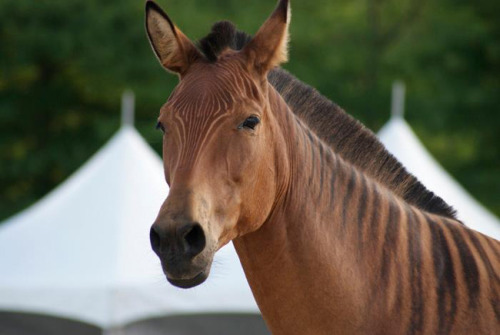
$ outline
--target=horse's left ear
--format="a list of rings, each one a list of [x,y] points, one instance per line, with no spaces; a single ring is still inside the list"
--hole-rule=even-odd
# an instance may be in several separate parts
[[[289,37],[288,28],[291,16],[289,0],[280,0],[276,8],[269,18],[265,22],[258,31],[254,37],[244,48],[242,52],[249,64],[259,75],[266,76],[270,70],[288,60],[288,41]]]

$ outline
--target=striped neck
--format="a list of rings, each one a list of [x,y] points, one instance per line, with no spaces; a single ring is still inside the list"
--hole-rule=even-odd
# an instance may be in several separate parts
[[[496,300],[489,300],[488,272],[480,273],[478,264],[472,255],[475,247],[479,251],[482,237],[454,220],[423,211],[410,205],[339,157],[286,109],[277,109],[282,130],[286,131],[288,158],[290,173],[286,191],[270,217],[257,231],[235,239],[234,243],[255,298],[273,334],[370,334],[374,333],[395,334],[407,334],[447,333],[451,330],[459,330],[460,323],[454,328],[455,321],[467,314],[476,319],[481,311],[491,314]],[[467,272],[457,272],[452,263],[467,267]],[[486,267],[494,280],[494,267]],[[482,292],[478,287],[481,281],[485,281]],[[447,244],[448,240],[455,244],[452,248]],[[488,323],[481,325],[487,329]]]

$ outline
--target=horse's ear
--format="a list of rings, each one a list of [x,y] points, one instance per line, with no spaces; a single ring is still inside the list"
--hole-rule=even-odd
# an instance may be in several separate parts
[[[260,28],[254,37],[242,51],[244,55],[249,63],[257,73],[264,76],[273,68],[288,60],[288,41],[289,37],[288,28],[291,17],[291,13],[290,9],[289,0],[280,0],[275,10]]]
[[[148,38],[155,54],[164,68],[181,76],[186,72],[190,65],[200,57],[200,53],[189,39],[175,26],[167,15],[154,1],[148,0],[146,3],[146,29]]]

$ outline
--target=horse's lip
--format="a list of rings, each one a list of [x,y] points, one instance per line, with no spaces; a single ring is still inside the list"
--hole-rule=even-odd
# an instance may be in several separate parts
[[[167,275],[167,279],[171,284],[180,288],[191,288],[196,286],[202,283],[206,280],[208,276],[205,272],[206,271],[202,271],[191,279],[179,279],[169,278]]]

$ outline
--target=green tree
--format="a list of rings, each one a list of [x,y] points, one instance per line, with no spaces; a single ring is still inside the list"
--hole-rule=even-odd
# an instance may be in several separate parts
[[[389,118],[390,88],[394,79],[401,79],[407,83],[407,118],[430,151],[473,195],[500,216],[500,165],[500,112],[500,21],[496,18],[500,10],[500,2],[489,0],[468,1],[364,0],[317,0],[313,1],[292,1],[291,61],[284,67],[320,91],[376,131]],[[40,198],[73,172],[86,160],[118,129],[120,94],[127,87],[136,92],[137,109],[136,126],[159,152],[161,136],[153,130],[158,111],[177,82],[177,78],[164,72],[154,58],[145,36],[143,25],[143,1],[130,0],[118,1],[47,1],[8,0],[0,2],[0,219],[7,217]],[[181,29],[194,40],[206,35],[214,21],[228,19],[236,23],[240,29],[254,33],[275,5],[271,1],[215,0],[211,1],[191,0],[176,1],[158,0]]]

